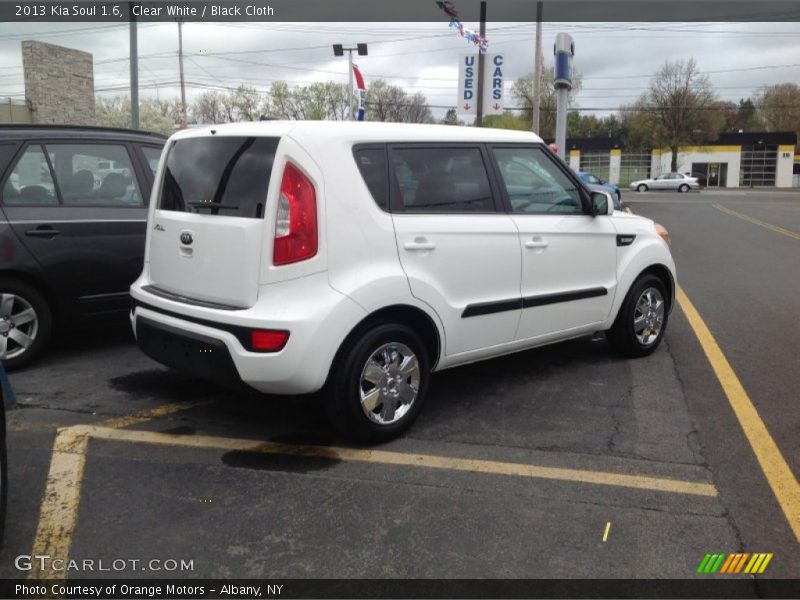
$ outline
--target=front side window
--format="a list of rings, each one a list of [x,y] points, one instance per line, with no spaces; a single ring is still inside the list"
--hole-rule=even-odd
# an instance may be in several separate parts
[[[493,149],[513,212],[518,213],[529,213],[580,214],[584,212],[579,190],[572,180],[558,168],[556,164],[546,156],[542,148],[497,148]]]
[[[392,152],[392,163],[394,171],[394,185],[399,191],[401,203],[406,212],[454,213],[480,213],[495,212],[495,205],[480,148],[395,148]]]
[[[51,161],[63,202],[65,206],[97,205],[127,207],[143,207],[143,201],[136,178],[131,159],[125,146],[116,144],[71,144],[53,143],[46,146]]]
[[[210,136],[176,140],[169,148],[161,189],[158,208],[162,210],[253,218],[263,218],[269,182],[279,138],[269,137],[244,137]]]
[[[2,190],[2,201],[4,205],[47,206],[58,205],[58,200],[48,162],[41,145],[32,145],[27,148],[14,167]]]
[[[584,178],[588,183],[595,184],[600,184],[601,182],[596,176],[589,174],[584,177]]]

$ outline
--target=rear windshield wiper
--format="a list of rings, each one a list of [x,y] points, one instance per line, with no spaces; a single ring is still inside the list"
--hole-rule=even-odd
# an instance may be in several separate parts
[[[239,210],[239,206],[235,205],[225,204],[219,204],[204,202],[188,202],[187,204],[193,208],[198,209],[202,208],[217,209]]]

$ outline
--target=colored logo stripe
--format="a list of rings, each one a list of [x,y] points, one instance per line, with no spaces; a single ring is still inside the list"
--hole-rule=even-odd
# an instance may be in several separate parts
[[[730,554],[722,553],[707,554],[704,557],[697,569],[696,573],[715,574],[713,573],[728,574],[737,574],[743,572],[749,574],[760,574],[764,572],[766,567],[773,557],[773,553],[734,553]]]

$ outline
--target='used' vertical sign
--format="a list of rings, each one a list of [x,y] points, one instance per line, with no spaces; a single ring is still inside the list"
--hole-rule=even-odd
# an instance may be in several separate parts
[[[483,115],[502,114],[503,110],[503,81],[504,57],[500,54],[485,54],[484,66]],[[460,56],[459,71],[459,84],[457,112],[466,115],[477,115],[478,75],[478,54],[469,54]]]

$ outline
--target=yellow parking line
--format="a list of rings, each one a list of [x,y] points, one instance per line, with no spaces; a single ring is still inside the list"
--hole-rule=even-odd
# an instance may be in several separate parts
[[[287,444],[254,440],[192,435],[186,436],[145,431],[127,430],[87,425],[77,425],[58,430],[32,555],[47,555],[67,561],[77,520],[80,491],[88,442],[92,438],[112,441],[241,451],[403,466],[408,466],[565,481],[712,497],[718,494],[713,484],[609,472],[547,467],[525,464],[341,447]],[[39,579],[64,577],[64,572],[44,571],[37,569],[28,574],[30,579]]]
[[[800,541],[800,485],[727,359],[702,318],[681,287],[677,289],[678,302],[695,334],[727,398],[773,492],[799,543]]]
[[[76,526],[81,484],[85,462],[86,450],[88,444],[89,432],[75,427],[59,429],[55,441],[44,495],[40,510],[40,518],[32,552],[34,556],[47,556],[66,559],[69,554],[72,537]],[[64,572],[55,572],[49,569],[42,570],[36,560],[28,578],[33,579],[64,578]]]
[[[549,467],[526,464],[431,455],[344,447],[307,445],[194,435],[187,436],[135,430],[116,430],[87,426],[77,426],[94,438],[108,440],[203,448],[215,448],[229,450],[319,458],[332,460],[406,466],[556,480],[705,496],[716,496],[717,492],[712,484],[656,477],[609,472]]]
[[[721,211],[730,215],[765,228],[775,232],[795,239],[800,240],[800,234],[765,222],[754,218],[718,204],[712,204],[713,207]]]
[[[40,508],[40,517],[31,555],[44,555],[67,560],[77,520],[80,497],[80,490],[89,438],[93,430],[80,426],[57,429],[44,495]],[[109,431],[116,427],[124,427],[209,403],[210,401],[189,401],[163,405],[152,409],[138,411],[126,416],[106,420],[99,423]],[[64,571],[42,570],[37,566],[29,573],[29,579],[43,579],[64,578]]]
[[[96,427],[116,428],[120,428],[142,423],[160,417],[212,403],[212,400],[205,400],[201,401],[186,401],[163,405],[152,409],[148,409],[137,411],[125,416],[113,418],[96,423]]]

